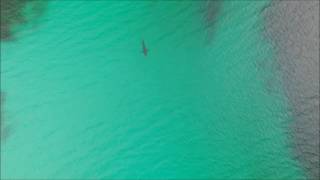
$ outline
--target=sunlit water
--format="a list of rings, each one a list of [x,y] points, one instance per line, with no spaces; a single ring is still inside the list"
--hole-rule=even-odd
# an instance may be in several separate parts
[[[255,179],[270,178],[300,178],[304,177],[292,155],[288,126],[292,118],[287,112],[287,102],[281,90],[281,83],[273,66],[275,53],[263,36],[263,20],[259,12],[267,2],[249,1],[229,1],[223,2],[213,26],[206,30],[205,6],[203,1],[185,1],[181,2],[165,1],[133,1],[129,2],[117,1],[49,1],[46,14],[31,28],[26,28],[20,32],[18,40],[1,44],[1,73],[2,91],[6,92],[6,102],[4,112],[6,123],[10,125],[10,133],[1,148],[1,178],[111,178],[115,179],[160,178],[251,178]],[[148,56],[143,56],[141,44],[142,39],[146,42],[149,52]]]

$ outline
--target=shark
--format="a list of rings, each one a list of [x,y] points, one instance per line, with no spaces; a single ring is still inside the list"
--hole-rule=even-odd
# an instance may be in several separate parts
[[[148,48],[147,48],[144,40],[142,40],[142,51],[145,56],[149,55],[148,54]]]

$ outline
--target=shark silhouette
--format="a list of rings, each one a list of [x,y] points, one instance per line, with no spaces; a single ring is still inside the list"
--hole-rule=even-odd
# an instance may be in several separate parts
[[[142,50],[144,55],[147,56],[148,54],[148,50],[145,44],[145,42],[146,41],[142,40]]]

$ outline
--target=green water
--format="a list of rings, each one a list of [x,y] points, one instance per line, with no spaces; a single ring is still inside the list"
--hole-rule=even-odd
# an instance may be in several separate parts
[[[288,128],[291,118],[287,111],[286,99],[281,92],[281,83],[270,65],[274,60],[274,53],[271,46],[263,38],[263,19],[259,14],[260,10],[268,1],[227,1],[223,2],[212,30],[205,29],[204,6],[204,1],[65,1],[50,1],[45,15],[30,27],[21,29],[18,40],[1,44],[1,89],[7,94],[4,112],[4,117],[11,130],[7,140],[1,144],[1,178],[72,178],[110,178],[114,179],[163,178],[205,178],[234,179],[238,178],[267,179],[294,179],[305,177],[292,155],[288,133]],[[150,51],[147,57],[143,56],[141,44],[143,38]]]

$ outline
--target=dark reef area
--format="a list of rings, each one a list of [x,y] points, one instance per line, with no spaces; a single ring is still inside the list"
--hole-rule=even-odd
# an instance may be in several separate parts
[[[1,93],[0,98],[1,98],[0,101],[0,126],[1,124],[0,129],[0,140],[5,140],[8,135],[8,125],[7,127],[4,121],[3,112],[4,99],[5,97],[4,93]]]
[[[22,12],[27,3],[27,0],[1,0],[1,40],[7,40],[11,38],[12,38],[12,29],[15,25],[24,23],[26,22],[26,18],[23,16],[23,12]]]
[[[8,40],[12,40],[14,37],[14,28],[15,28],[19,25],[21,25],[25,24],[42,15],[45,9],[47,2],[47,1],[22,0],[1,0],[1,6],[0,4],[1,10],[1,41]]]
[[[269,7],[265,9],[266,31],[266,36],[272,41],[270,41],[277,51],[277,61],[282,78],[284,90],[289,102],[290,110],[293,120],[290,129],[290,137],[293,141],[294,152],[295,156],[301,163],[304,169],[307,173],[309,179],[320,179],[320,142],[319,99],[319,57],[320,54],[319,49],[319,1],[306,1],[302,0],[296,1],[280,1],[274,0]]]
[[[15,28],[20,27],[18,26],[24,25],[34,20],[43,15],[46,8],[48,2],[44,0],[39,1],[31,0],[0,0],[1,16],[0,27],[1,33],[0,42],[15,40],[16,33]],[[1,88],[0,117],[0,139],[3,140],[7,138],[8,134],[8,126],[4,118],[3,111],[5,95]]]

